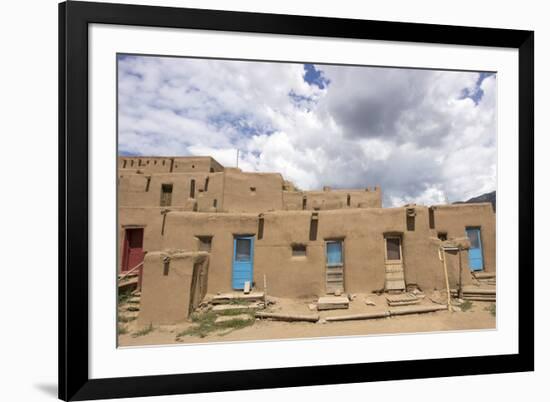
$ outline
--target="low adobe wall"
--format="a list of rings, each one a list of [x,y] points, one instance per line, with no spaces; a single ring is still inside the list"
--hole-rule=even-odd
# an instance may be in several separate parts
[[[413,226],[407,221],[407,208],[369,209],[355,209],[318,212],[318,225],[316,238],[312,241],[310,234],[312,211],[281,211],[262,214],[263,226],[261,236],[259,232],[259,216],[255,214],[201,214],[185,212],[170,212],[167,216],[163,246],[198,250],[198,236],[212,236],[209,282],[209,293],[231,291],[233,245],[234,235],[254,235],[254,281],[257,288],[262,289],[264,274],[267,279],[269,293],[275,296],[288,297],[306,297],[325,294],[325,241],[331,239],[343,239],[345,291],[354,293],[382,290],[385,286],[385,235],[399,235],[402,239],[403,264],[406,284],[415,285],[424,290],[441,289],[445,287],[443,267],[438,255],[439,241],[435,238],[438,229],[453,233],[443,219],[437,221],[436,229],[430,227],[429,208],[416,206]],[[447,253],[450,281],[453,288],[458,282],[458,253]],[[467,251],[462,251],[463,283],[468,284],[471,280],[468,264]],[[300,244],[306,246],[306,256],[292,256],[292,244]],[[484,241],[485,253],[489,259],[494,245],[488,236]],[[484,221],[480,216],[476,222],[481,225]],[[460,225],[451,219],[452,224]]]
[[[169,324],[187,319],[191,311],[196,308],[206,293],[208,265],[208,253],[199,252],[167,251],[148,253],[145,257],[144,264],[140,306],[140,313],[138,317],[138,325],[143,326],[151,324]]]

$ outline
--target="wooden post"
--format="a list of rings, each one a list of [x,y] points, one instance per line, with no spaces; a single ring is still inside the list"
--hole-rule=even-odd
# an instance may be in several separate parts
[[[450,312],[452,310],[451,307],[450,301],[451,297],[450,290],[448,274],[447,266],[446,261],[446,254],[445,250],[442,250],[443,254],[443,262],[445,278],[446,283],[447,295],[447,307]]]
[[[462,258],[461,260],[462,247],[459,247],[459,279],[458,294],[458,298],[461,299],[463,298],[462,283]]]
[[[263,277],[264,285],[264,308],[267,308],[267,281],[265,273]]]

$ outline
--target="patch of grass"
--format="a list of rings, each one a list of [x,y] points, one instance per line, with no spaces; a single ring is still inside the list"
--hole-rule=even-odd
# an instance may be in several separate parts
[[[124,291],[119,291],[118,296],[118,301],[119,305],[126,303],[132,296],[131,291],[132,290],[128,289]]]
[[[154,329],[152,324],[149,324],[149,326],[143,328],[133,333],[133,337],[137,337],[146,335],[153,331],[153,329]]]
[[[123,325],[118,325],[118,334],[120,335],[127,334],[129,332],[127,327]]]
[[[465,312],[471,309],[473,305],[472,301],[468,300],[465,300],[460,306],[461,310],[464,312]]]
[[[211,311],[199,314],[194,314],[190,317],[195,325],[177,334],[177,337],[190,336],[197,336],[203,338],[213,332],[225,330],[229,330],[228,333],[234,330],[244,328],[253,324],[255,320],[254,315],[254,311],[248,310],[244,312],[238,309],[238,312],[230,311],[215,312]],[[228,316],[235,315],[238,314],[248,314],[248,319],[236,319],[228,321],[216,323],[215,321],[218,316]]]
[[[485,307],[485,310],[489,312],[492,316],[496,316],[496,304],[492,303],[494,304],[488,305],[490,306]]]
[[[231,310],[227,310],[212,312],[220,316],[228,316],[244,314],[249,314],[253,315],[258,309],[254,309],[244,308],[240,309],[236,308]]]

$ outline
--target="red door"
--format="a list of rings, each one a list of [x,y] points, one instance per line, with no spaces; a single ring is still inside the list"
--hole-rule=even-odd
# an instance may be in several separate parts
[[[144,257],[143,246],[143,228],[133,228],[131,229],[126,229],[125,232],[124,246],[122,264],[121,271],[124,272],[130,270],[134,268],[143,262]]]

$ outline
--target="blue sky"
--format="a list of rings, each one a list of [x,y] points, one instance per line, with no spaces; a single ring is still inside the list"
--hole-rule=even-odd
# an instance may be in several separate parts
[[[233,166],[239,148],[239,165],[243,170],[279,172],[303,189],[317,189],[327,185],[337,188],[359,188],[376,185],[382,186],[384,206],[396,206],[411,202],[431,204],[465,199],[496,189],[496,75],[485,73],[347,66],[135,56],[118,56],[119,151],[120,155],[211,155],[224,165]]]

